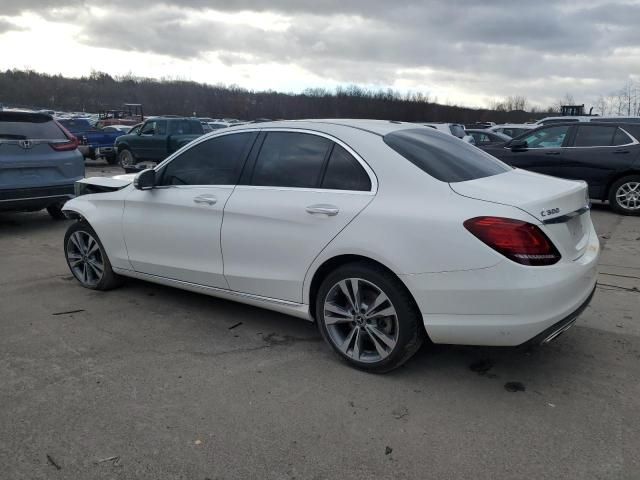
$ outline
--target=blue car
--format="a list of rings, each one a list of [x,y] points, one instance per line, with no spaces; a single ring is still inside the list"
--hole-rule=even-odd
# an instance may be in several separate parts
[[[45,208],[54,219],[66,218],[60,209],[67,200],[74,197],[74,183],[85,176],[84,156],[79,152],[77,139],[47,114],[37,113],[0,111],[0,211],[37,211]]]
[[[60,119],[59,123],[76,137],[78,138],[80,151],[86,158],[95,159],[103,156],[109,164],[116,164],[116,152],[114,146],[115,139],[121,136],[126,132],[104,128],[104,129],[95,127],[86,119]]]

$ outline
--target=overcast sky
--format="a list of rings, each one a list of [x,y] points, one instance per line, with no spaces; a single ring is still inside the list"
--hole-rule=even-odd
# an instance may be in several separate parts
[[[118,74],[186,79],[215,84],[234,84],[257,90],[300,91],[310,87],[331,87],[345,83],[427,93],[440,101],[472,106],[485,106],[507,95],[524,95],[533,105],[548,106],[569,92],[580,103],[593,104],[598,95],[612,93],[630,79],[640,80],[640,1],[467,0],[173,0],[0,0],[0,69],[25,68],[74,76],[88,75],[92,69]]]

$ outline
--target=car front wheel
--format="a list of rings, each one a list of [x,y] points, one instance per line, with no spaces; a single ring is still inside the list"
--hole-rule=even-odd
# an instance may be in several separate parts
[[[131,170],[131,169],[135,168],[136,161],[131,151],[125,148],[121,150],[118,154],[118,162],[121,167],[127,171]]]
[[[382,268],[364,263],[356,263],[341,266],[326,277],[319,288],[315,310],[319,329],[324,339],[341,358],[354,367],[376,373],[384,373],[399,367],[418,351],[426,336],[421,315],[409,292],[394,275]]]
[[[609,201],[612,208],[619,213],[626,215],[640,215],[640,175],[631,175],[617,180],[611,187],[609,194]]]
[[[118,286],[121,282],[121,277],[114,273],[104,248],[94,230],[85,221],[73,223],[66,232],[64,240],[65,257],[71,272],[83,287],[96,290],[107,290]]]

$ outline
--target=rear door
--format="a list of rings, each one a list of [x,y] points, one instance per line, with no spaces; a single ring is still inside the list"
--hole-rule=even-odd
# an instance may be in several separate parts
[[[158,179],[156,187],[150,190],[132,190],[126,199],[123,217],[123,231],[130,262],[136,271],[156,276],[208,286],[227,289],[228,287],[223,275],[223,265],[220,244],[220,229],[222,224],[224,207],[232,192],[249,149],[257,136],[257,132],[238,132],[219,136],[198,143],[183,152],[157,171]]]
[[[224,257],[225,277],[231,290],[294,302],[302,302],[302,286],[306,271],[318,254],[373,198],[376,188],[375,178],[366,165],[345,145],[318,132],[276,130],[264,133],[259,139],[242,176],[241,184],[236,187],[225,208],[225,216],[222,232],[222,249]]]
[[[562,170],[559,175],[565,178],[585,180],[589,186],[589,193],[591,198],[604,198],[606,194],[606,187],[617,172],[630,168],[633,158],[635,141],[626,131],[615,125],[595,125],[584,122],[575,127],[576,131],[571,144],[564,152],[562,166]]]

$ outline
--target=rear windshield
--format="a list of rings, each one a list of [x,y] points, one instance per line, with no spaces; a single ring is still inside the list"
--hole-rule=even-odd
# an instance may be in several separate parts
[[[72,133],[77,133],[86,132],[94,129],[90,123],[90,122],[86,120],[73,119],[71,120],[59,120],[60,125],[61,124],[68,130]]]
[[[426,129],[412,129],[395,131],[383,137],[385,143],[394,150],[426,173],[441,181],[450,183],[466,181],[495,175],[509,171],[510,167],[476,147],[453,137],[441,134],[425,128]]]
[[[39,115],[16,115],[14,114],[8,115],[0,113],[0,139],[13,139],[17,140],[26,139],[41,139],[45,140],[58,139],[66,139],[65,135],[57,124],[49,116]]]

